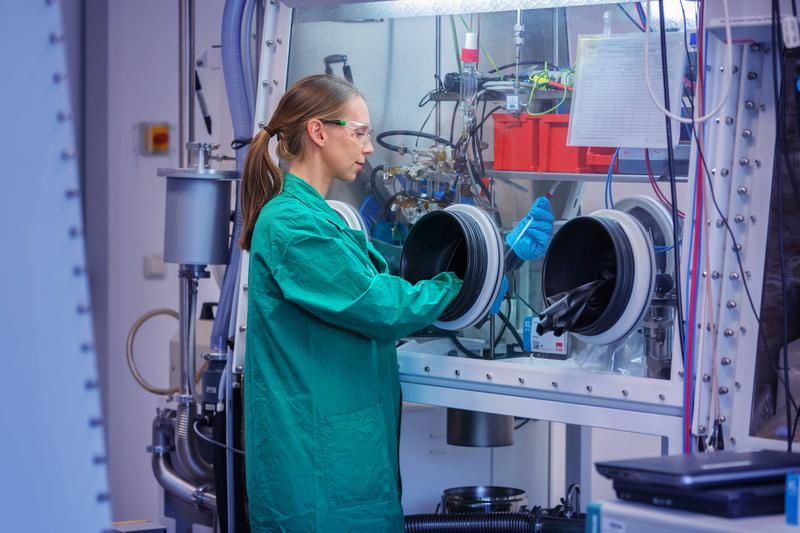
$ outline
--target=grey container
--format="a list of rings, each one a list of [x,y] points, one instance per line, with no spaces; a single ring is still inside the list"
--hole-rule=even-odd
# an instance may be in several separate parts
[[[226,264],[228,255],[230,215],[231,211],[231,181],[237,178],[235,172],[193,168],[195,169],[158,169],[158,175],[167,178],[165,237],[164,246],[164,258],[165,262],[193,265]]]

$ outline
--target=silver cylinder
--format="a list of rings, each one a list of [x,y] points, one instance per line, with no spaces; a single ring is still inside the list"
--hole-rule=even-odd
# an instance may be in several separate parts
[[[198,282],[198,278],[208,274],[203,267],[196,267],[182,264],[179,276],[179,338],[180,360],[180,394],[195,399],[197,395],[195,390],[196,358],[196,313]]]
[[[183,177],[179,169],[159,169],[159,175],[167,176],[165,234],[164,251],[164,261],[172,263],[180,263],[193,265],[226,264],[228,255],[230,214],[230,180],[220,179],[211,172],[208,177],[202,177],[202,173],[195,171],[196,177]],[[192,171],[184,171],[185,175]]]
[[[474,447],[494,447],[511,446],[514,442],[514,417],[480,412],[449,408],[447,412],[447,443],[451,445]]]
[[[525,491],[515,488],[495,486],[472,486],[452,488],[444,490],[442,497],[442,509],[444,514],[463,513],[521,512],[523,506],[527,506],[528,501]]]

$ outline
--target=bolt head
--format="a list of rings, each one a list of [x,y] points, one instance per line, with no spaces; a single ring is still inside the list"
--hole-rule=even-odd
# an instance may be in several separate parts
[[[725,124],[728,125],[732,125],[734,122],[734,118],[729,116],[725,118]]]
[[[731,363],[732,362],[730,358],[726,357],[723,357],[721,360],[721,364],[724,366],[729,366]]]
[[[457,368],[454,372],[454,373],[456,376],[460,376],[461,375],[461,371],[458,369]]]
[[[735,309],[737,306],[736,302],[732,300],[728,300],[726,304],[726,307],[729,309]]]
[[[425,366],[424,369],[425,372],[430,372],[431,369],[430,366]]]
[[[486,379],[488,380],[492,380],[493,376],[491,373],[487,373],[486,375]]]
[[[721,176],[726,177],[728,176],[730,172],[729,169],[725,168],[723,168],[722,170],[721,168],[720,174]]]

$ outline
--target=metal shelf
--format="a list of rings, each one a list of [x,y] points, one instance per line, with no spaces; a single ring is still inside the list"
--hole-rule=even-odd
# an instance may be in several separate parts
[[[564,96],[563,90],[540,90],[536,92],[535,99],[538,101],[560,101]],[[455,102],[459,100],[460,96],[458,92],[438,92],[431,94],[430,100],[437,102]],[[491,101],[505,101],[505,97],[499,92],[491,91],[486,94],[494,94],[499,96],[493,97],[482,98],[482,100]],[[520,92],[521,101],[524,92],[525,101],[527,101],[528,91],[526,90]],[[572,95],[571,91],[568,92],[565,100],[570,100]]]
[[[486,169],[486,175],[491,178],[506,180],[549,181],[572,181],[595,182],[605,182],[607,178],[607,174],[570,173],[548,172],[533,172]],[[617,183],[648,183],[648,176],[641,174],[615,174],[613,176],[613,181]],[[688,181],[687,176],[676,176],[676,182],[683,183]],[[656,181],[667,183],[670,181],[660,176]]]

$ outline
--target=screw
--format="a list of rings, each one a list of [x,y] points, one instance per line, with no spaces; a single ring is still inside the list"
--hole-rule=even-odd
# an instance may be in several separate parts
[[[97,388],[98,384],[98,382],[94,380],[86,380],[84,384],[86,390],[92,390]]]
[[[493,377],[491,373],[487,373],[486,375],[486,379],[488,380],[492,380]]]
[[[741,383],[737,381],[734,384],[736,389],[740,389],[741,387]]]
[[[744,157],[739,160],[739,164],[742,166],[746,166],[750,164],[750,162],[749,158],[745,157]]]
[[[268,80],[263,80],[261,84],[263,88],[268,88],[270,85]]]
[[[659,399],[663,401],[664,399],[665,401],[665,395],[662,393],[659,394]]]
[[[761,161],[759,159],[755,159],[754,162],[755,166],[758,168],[762,167],[761,166]]]
[[[753,224],[757,221],[757,217],[755,215],[751,215],[750,218],[752,224],[753,222]]]
[[[744,216],[742,215],[736,215],[734,219],[734,220],[736,223],[740,223],[744,222]]]
[[[246,326],[242,325],[238,327],[240,333],[241,332],[245,332],[246,330]]]
[[[87,305],[83,304],[79,304],[76,308],[77,313],[79,314],[83,314],[87,313],[92,309]]]
[[[249,287],[248,285],[243,285],[242,291],[247,292]]]
[[[724,336],[727,337],[731,337],[734,335],[734,331],[732,329],[728,328],[724,330]]]
[[[729,116],[725,118],[725,124],[728,125],[729,125],[733,124],[734,120],[733,117],[731,117]]]
[[[57,120],[60,122],[64,122],[72,119],[72,115],[70,112],[66,111],[59,111],[57,115]]]
[[[72,270],[74,276],[80,276],[84,274],[85,270],[80,266],[74,266]]]
[[[49,36],[49,40],[51,44],[56,44],[62,42],[64,38],[64,35],[59,33],[51,32]]]
[[[629,394],[628,390],[627,389],[623,389],[622,392],[623,396],[627,397]]]
[[[241,374],[243,371],[243,367],[241,365],[237,365],[239,366],[236,366],[235,371],[237,374]]]
[[[717,228],[722,228],[724,224],[724,222],[722,219],[718,219],[715,224]]]
[[[724,366],[729,366],[731,363],[732,362],[730,358],[726,357],[723,357],[721,360],[721,364]]]
[[[752,131],[749,129],[744,129],[742,133],[742,136],[745,138],[750,138],[752,135]]]
[[[736,302],[732,300],[728,300],[726,304],[726,307],[729,309],[735,309],[737,306]]]
[[[79,191],[75,189],[69,189],[65,190],[65,197],[68,199],[73,199],[79,196]]]
[[[558,388],[558,383],[557,381],[553,381],[551,384],[553,388]]]
[[[717,422],[721,423],[725,423],[727,419],[724,415],[719,415],[721,416],[717,417]]]
[[[740,277],[738,272],[731,272],[729,276],[730,280],[738,280],[739,278]]]
[[[726,386],[722,386],[720,387],[719,388],[719,394],[726,394],[730,391],[729,390]]]
[[[460,376],[461,375],[461,371],[458,369],[457,368],[454,372],[454,373],[456,376]]]
[[[737,194],[742,195],[744,195],[748,193],[748,189],[746,187],[742,186],[737,189]]]
[[[53,79],[54,83],[58,84],[66,80],[67,78],[67,73],[57,72],[53,74]]]
[[[519,377],[518,380],[520,384],[524,384],[525,382],[525,378],[523,377]]]
[[[102,419],[100,418],[94,417],[89,420],[89,426],[93,428],[99,427],[102,426]]]
[[[276,40],[278,44],[282,44],[283,40],[282,42],[282,38],[277,38]]]
[[[682,378],[684,377],[684,370],[683,372],[682,370],[678,372],[678,376]]]
[[[725,168],[723,168],[722,170],[721,168],[720,174],[722,177],[726,177],[730,174],[729,169]]]
[[[591,385],[587,385],[586,388],[587,392],[591,392],[593,391],[593,387]]]
[[[262,121],[259,121],[258,123],[258,127],[261,129],[263,129],[266,125],[267,124]]]
[[[720,276],[719,272],[715,271],[711,273],[711,278],[715,280],[719,278]]]
[[[754,109],[755,105],[755,103],[751,100],[746,100],[745,103],[745,108],[748,109]]]
[[[430,366],[425,366],[424,369],[425,372],[430,372]]]
[[[96,499],[98,503],[104,503],[109,501],[110,497],[109,493],[105,492],[101,492],[96,495]]]
[[[705,278],[706,278],[708,274],[707,275],[707,271],[703,271],[701,274],[702,277]]]
[[[65,161],[68,161],[74,158],[75,158],[75,151],[66,149],[61,151],[61,159]]]
[[[720,118],[716,117],[718,118],[715,118],[715,123],[718,124],[720,123]]]
[[[85,342],[80,345],[80,351],[84,353],[88,353],[92,351],[93,347],[92,343]]]
[[[724,66],[720,66],[719,68],[720,72],[724,72]]]
[[[279,83],[277,79],[273,79],[273,83],[276,87]]]
[[[702,379],[703,382],[709,382],[711,378],[709,374],[703,374]]]
[[[272,39],[267,39],[266,42],[266,46],[270,47],[271,46],[274,44]]]
[[[758,77],[757,73],[755,72],[750,71],[747,75],[747,79],[752,81],[757,79]]]

